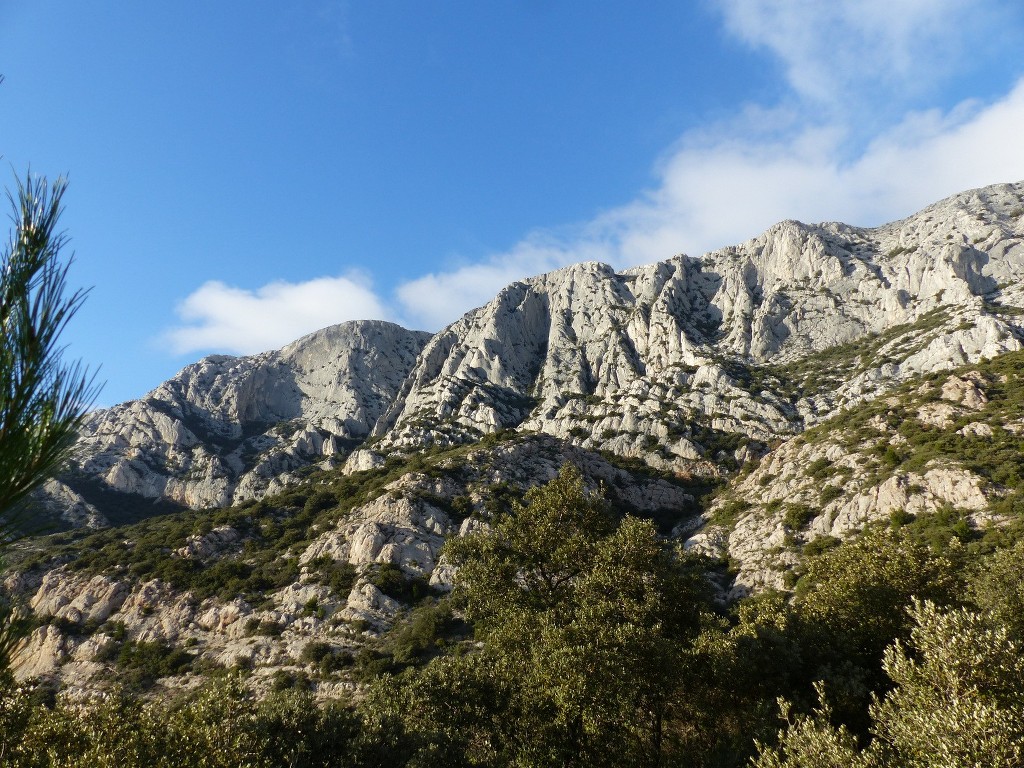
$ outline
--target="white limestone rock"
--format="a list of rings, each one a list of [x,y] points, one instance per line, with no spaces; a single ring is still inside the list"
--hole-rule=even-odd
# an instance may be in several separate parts
[[[218,526],[205,535],[194,535],[189,537],[184,546],[174,551],[173,555],[181,558],[205,561],[221,557],[228,552],[237,551],[242,541],[242,536],[239,531],[230,526]]]
[[[116,581],[104,575],[86,577],[63,568],[57,568],[46,573],[29,605],[34,614],[42,618],[59,618],[78,624],[90,623],[95,624],[102,623],[123,606],[131,591],[130,585],[121,581]]]
[[[371,434],[379,439],[372,451],[355,451],[345,464],[347,473],[379,466],[389,452],[472,441],[503,429],[542,433],[688,475],[713,475],[748,459],[741,441],[769,444],[827,419],[840,408],[872,399],[905,379],[1019,349],[1024,332],[1010,308],[1024,306],[1024,222],[1019,215],[1024,184],[1000,184],[955,195],[901,221],[870,229],[829,222],[815,225],[786,220],[744,243],[695,258],[681,256],[619,272],[604,264],[585,262],[509,285],[492,300],[431,337],[382,322],[347,323],[312,334],[279,351],[243,358],[212,356],[190,366],[145,398],[96,413],[86,426],[76,461],[62,502],[72,520],[101,522],[103,509],[93,515],[71,477],[88,477],[124,494],[196,507],[218,506],[260,497],[295,481],[301,468],[324,461],[342,464],[348,452]],[[811,358],[834,377],[797,393],[774,373],[797,370]],[[851,342],[865,344],[863,356],[851,351],[834,366],[822,357]],[[973,408],[965,391],[954,407]]]
[[[295,470],[346,451],[346,446],[367,436],[382,412],[389,406],[429,335],[379,321],[358,321],[325,328],[279,350],[249,357],[211,356],[189,366],[143,398],[94,413],[87,419],[69,476],[87,476],[120,493],[139,499],[159,499],[190,507],[221,506],[257,497],[282,486],[280,479]],[[56,486],[43,493],[76,518],[99,519],[78,495]]]

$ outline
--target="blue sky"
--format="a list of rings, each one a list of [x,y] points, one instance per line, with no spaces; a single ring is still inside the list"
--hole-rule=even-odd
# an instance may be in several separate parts
[[[335,321],[373,317],[435,331],[512,281],[581,260],[598,259],[623,267],[740,242],[783,218],[873,225],[900,217],[963,188],[1024,179],[1024,9],[1019,0],[705,0],[632,4],[605,1],[507,0],[488,2],[345,2],[333,0],[179,2],[0,0],[0,149],[7,174],[69,175],[64,222],[76,255],[71,281],[93,291],[66,334],[69,355],[100,369],[105,406],[140,395],[208,352],[251,353],[273,348]]]

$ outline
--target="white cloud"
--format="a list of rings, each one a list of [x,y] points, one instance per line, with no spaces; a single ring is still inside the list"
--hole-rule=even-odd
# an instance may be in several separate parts
[[[727,30],[751,46],[769,50],[781,60],[789,83],[800,96],[833,105],[876,88],[916,89],[930,85],[957,66],[961,54],[988,21],[984,4],[963,0],[789,0],[718,0]]]
[[[1024,179],[1024,143],[1019,138],[1024,119],[1024,83],[1023,79],[1003,98],[989,106],[967,101],[948,113],[933,111],[909,114],[898,124],[876,137],[858,156],[849,159],[844,144],[846,130],[838,124],[801,126],[798,119],[781,111],[751,110],[732,124],[689,135],[661,162],[659,186],[638,200],[608,212],[562,237],[535,235],[505,253],[444,273],[435,273],[403,284],[397,293],[405,322],[434,329],[489,299],[508,282],[579,261],[602,260],[619,267],[653,262],[683,251],[694,255],[751,238],[779,220],[793,218],[805,221],[839,220],[858,225],[875,225],[907,215],[947,195],[977,186]]]
[[[252,291],[229,286],[217,281],[208,281],[187,297],[176,310],[184,324],[167,332],[165,338],[175,352],[215,351],[248,354],[281,347],[303,335],[335,323],[357,319],[384,319],[387,312],[366,281],[358,273],[345,276],[319,278],[300,283],[274,282]]]
[[[967,102],[946,115],[935,111],[910,114],[901,123],[881,134],[856,157],[848,160],[843,146],[844,132],[838,127],[805,127],[784,138],[726,138],[715,144],[684,142],[663,168],[660,188],[647,200],[610,215],[617,226],[618,249],[622,263],[641,263],[656,255],[643,244],[671,241],[694,254],[742,240],[787,217],[806,221],[841,220],[854,224],[873,225],[906,215],[946,195],[992,183],[1024,179],[1024,144],[1019,137],[1024,118],[1024,79],[1003,99],[987,106]]]
[[[508,283],[580,261],[599,260],[621,267],[652,262],[682,252],[696,255],[752,237],[780,219],[837,220],[870,226],[904,216],[942,197],[975,186],[1024,179],[1024,144],[1019,137],[1024,120],[1024,79],[994,103],[965,102],[947,112],[936,110],[905,113],[907,97],[918,98],[963,64],[983,34],[998,34],[999,3],[949,0],[716,0],[727,29],[750,46],[767,50],[780,60],[793,93],[779,105],[746,105],[734,119],[685,134],[657,165],[658,182],[652,190],[577,227],[530,234],[506,252],[406,281],[395,290],[395,311],[389,312],[365,282],[355,277],[324,278],[296,285],[277,282],[253,292],[209,282],[187,298],[179,312],[187,324],[167,335],[177,352],[218,349],[247,352],[279,346],[321,326],[347,319],[393,316],[410,327],[436,329],[489,300]]]

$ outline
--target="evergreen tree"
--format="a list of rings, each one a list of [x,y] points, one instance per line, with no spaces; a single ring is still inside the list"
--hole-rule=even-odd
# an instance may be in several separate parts
[[[410,736],[411,765],[657,766],[671,750],[685,648],[695,635],[704,581],[674,548],[659,538],[652,523],[628,517],[620,523],[611,515],[602,499],[586,491],[579,470],[568,466],[549,484],[529,491],[523,504],[493,521],[491,529],[450,541],[445,554],[458,569],[454,597],[476,629],[479,652],[441,659],[387,687],[375,700],[392,721],[401,720]]]
[[[83,419],[95,395],[93,380],[78,363],[65,364],[58,338],[85,298],[82,289],[66,296],[66,276],[70,261],[61,257],[68,238],[57,229],[66,184],[61,178],[51,186],[45,179],[28,177],[24,183],[18,181],[15,194],[7,193],[13,207],[14,230],[0,258],[0,446],[0,544],[32,526],[24,517],[25,498],[59,468],[71,449]],[[15,636],[7,610],[0,633],[0,657],[5,657]]]

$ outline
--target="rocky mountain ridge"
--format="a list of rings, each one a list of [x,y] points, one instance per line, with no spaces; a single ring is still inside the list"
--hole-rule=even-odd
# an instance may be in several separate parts
[[[146,500],[190,508],[220,507],[269,493],[299,479],[295,472],[319,463],[329,464],[365,439],[411,369],[429,334],[409,331],[390,323],[366,320],[325,328],[276,351],[240,358],[220,355],[203,358],[140,399],[93,413],[86,422],[71,469],[45,489],[51,505],[67,519],[92,525],[121,522],[111,510],[123,506],[147,508]]]
[[[144,398],[95,414],[84,433],[73,471],[49,490],[55,507],[93,525],[110,516],[97,509],[112,493],[196,507],[238,503],[295,482],[298,470],[325,461],[339,463],[358,445],[372,450],[358,454],[352,467],[378,465],[389,452],[462,444],[503,429],[550,434],[583,447],[607,450],[673,471],[709,475],[743,460],[775,439],[794,434],[909,377],[1020,349],[1022,332],[1013,308],[1021,306],[1024,258],[1021,184],[1003,184],[950,197],[900,222],[868,230],[837,223],[780,222],[755,239],[696,258],[684,256],[620,272],[598,262],[579,264],[510,285],[492,301],[432,336],[383,323],[350,323],[317,332],[279,351],[249,358],[210,357],[188,368]]]
[[[27,599],[39,624],[15,661],[19,678],[44,675],[78,688],[102,687],[138,647],[162,649],[185,666],[162,668],[167,686],[188,685],[207,671],[242,665],[266,683],[276,674],[316,676],[324,693],[354,684],[346,664],[399,623],[411,603],[444,591],[452,578],[440,552],[445,539],[487,525],[488,517],[571,461],[620,512],[650,517],[689,550],[706,554],[723,596],[790,586],[803,558],[876,522],[935,526],[940,535],[974,536],[1015,524],[1024,491],[1018,423],[1024,418],[1024,326],[1024,182],[962,193],[897,223],[874,229],[782,222],[754,240],[695,259],[683,256],[619,273],[603,264],[580,264],[511,285],[490,302],[431,337],[384,323],[351,323],[317,332],[278,352],[247,358],[211,357],[187,369],[143,399],[93,415],[72,470],[51,486],[51,503],[97,524],[152,517],[155,502],[184,510],[124,528],[64,534],[23,552],[7,586]],[[310,668],[317,654],[339,668]]]

